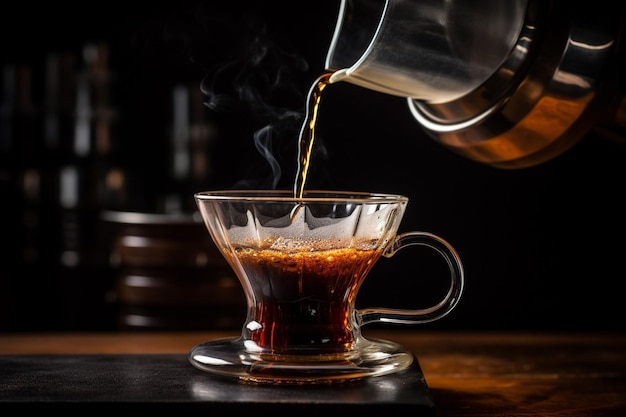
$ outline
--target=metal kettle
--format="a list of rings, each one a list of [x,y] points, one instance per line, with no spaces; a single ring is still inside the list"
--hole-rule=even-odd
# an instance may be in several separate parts
[[[428,135],[444,146],[472,160],[499,168],[512,169],[534,166],[560,155],[593,129],[620,140],[626,137],[626,104],[625,93],[626,59],[624,46],[625,6],[618,2],[600,1],[584,4],[545,0],[342,0],[335,29],[325,62],[326,69],[333,72],[330,83],[345,81],[373,90],[406,98],[409,110]]]

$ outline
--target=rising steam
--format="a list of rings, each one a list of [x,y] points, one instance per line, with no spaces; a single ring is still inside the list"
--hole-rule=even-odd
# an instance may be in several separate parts
[[[242,43],[243,47],[239,54],[229,62],[219,64],[214,71],[206,76],[201,85],[201,89],[205,96],[205,106],[218,114],[235,114],[240,123],[252,123],[254,145],[269,166],[271,178],[267,179],[257,171],[253,185],[248,178],[245,185],[251,187],[266,187],[277,188],[281,180],[287,178],[292,181],[293,175],[283,176],[283,165],[295,163],[296,152],[292,150],[281,162],[282,153],[297,147],[298,133],[304,116],[303,107],[305,103],[304,92],[293,79],[299,73],[304,73],[309,67],[303,56],[287,52],[272,39],[264,25],[260,25],[252,39]],[[245,184],[239,182],[238,188]]]

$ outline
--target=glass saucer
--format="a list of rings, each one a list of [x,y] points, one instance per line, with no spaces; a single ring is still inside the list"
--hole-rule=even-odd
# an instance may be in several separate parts
[[[189,355],[189,360],[193,366],[201,370],[218,375],[235,377],[244,382],[275,384],[322,384],[358,380],[365,377],[391,374],[408,368],[414,362],[414,356],[409,350],[396,343],[384,340],[359,338],[354,344],[352,349],[346,352],[326,354],[303,354],[279,355],[256,350],[254,342],[240,337],[235,339],[221,339],[204,342],[193,347]]]

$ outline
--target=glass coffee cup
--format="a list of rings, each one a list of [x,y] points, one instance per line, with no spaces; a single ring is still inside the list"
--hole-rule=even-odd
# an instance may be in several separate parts
[[[192,348],[188,358],[193,366],[210,373],[235,377],[243,381],[275,384],[326,383],[361,379],[365,377],[390,374],[408,368],[414,361],[413,353],[395,342],[362,337],[361,327],[371,323],[417,324],[435,321],[445,316],[457,305],[464,288],[463,266],[455,249],[441,237],[427,232],[397,232],[409,199],[399,195],[354,192],[308,191],[298,198],[291,191],[232,190],[201,192],[194,195],[202,218],[213,240],[238,277],[246,295],[247,313],[240,337],[207,341]],[[355,301],[361,284],[381,256],[391,257],[399,250],[412,245],[426,246],[438,252],[448,265],[450,273],[450,289],[440,302],[426,309],[365,308],[356,310]]]

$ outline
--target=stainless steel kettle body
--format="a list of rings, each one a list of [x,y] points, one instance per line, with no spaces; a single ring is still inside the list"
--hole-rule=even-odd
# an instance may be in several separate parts
[[[407,98],[409,110],[428,135],[444,146],[470,159],[499,168],[513,169],[537,165],[563,153],[594,128],[623,141],[626,130],[625,73],[626,61],[623,44],[626,6],[618,2],[601,1],[585,4],[542,0],[342,0],[334,33],[325,63],[327,70],[333,71],[330,82],[346,81],[366,88]]]

